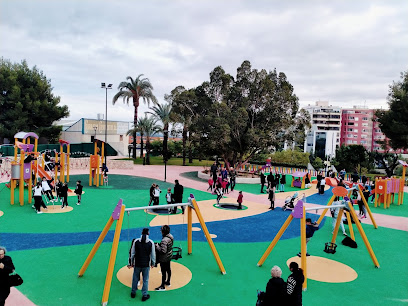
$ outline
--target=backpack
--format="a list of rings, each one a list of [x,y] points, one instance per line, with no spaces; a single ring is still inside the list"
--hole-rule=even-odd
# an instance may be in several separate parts
[[[346,237],[342,240],[342,244],[349,247],[353,248],[357,248],[357,243],[352,239],[348,236]]]
[[[260,290],[257,290],[257,299],[256,306],[261,306],[263,305],[264,295],[265,297],[265,292]]]

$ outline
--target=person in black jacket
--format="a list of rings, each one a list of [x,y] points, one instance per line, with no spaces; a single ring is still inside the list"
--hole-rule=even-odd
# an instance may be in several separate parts
[[[272,305],[281,306],[286,305],[285,301],[286,297],[286,285],[285,281],[281,278],[282,270],[278,266],[274,266],[271,270],[271,279],[268,281],[265,292],[262,305],[265,306]]]
[[[162,281],[160,286],[154,289],[157,291],[162,291],[166,290],[165,286],[170,286],[171,274],[171,269],[170,264],[173,254],[173,245],[174,239],[170,232],[170,228],[167,224],[161,227],[162,239],[160,243],[155,244],[155,246],[157,257],[157,262],[160,263],[162,277]]]
[[[174,198],[174,202],[177,203],[182,203],[183,201],[183,196],[184,188],[181,184],[180,185],[178,180],[175,180],[175,184],[173,192]],[[181,206],[182,212],[183,215],[185,210],[184,206]],[[174,207],[174,209],[173,213],[176,213],[177,211],[177,207]]]
[[[263,172],[261,172],[260,175],[261,187],[261,191],[259,192],[264,193],[263,188],[264,190],[265,180],[265,176]]]
[[[75,183],[77,183],[75,191],[75,194],[77,194],[78,200],[77,205],[80,205],[81,203],[81,199],[83,187],[80,180],[79,180]]]
[[[289,266],[289,268],[292,273],[288,278],[287,281],[287,300],[285,305],[294,306],[302,306],[302,285],[304,281],[304,278],[303,271],[298,265],[296,262],[291,262]]]
[[[275,180],[275,178],[273,174],[272,173],[271,171],[267,177],[267,181],[268,185],[267,188],[270,188],[270,186]]]
[[[6,254],[6,250],[4,247],[0,247],[0,306],[4,306],[6,300],[10,293],[9,275],[15,270],[11,257],[4,255]]]
[[[213,182],[213,188],[215,188],[215,186],[217,178],[217,173],[218,167],[216,162],[214,160],[214,162],[210,169],[210,172],[212,176],[214,184]]]
[[[148,206],[150,206],[154,199],[154,192],[156,185],[157,184],[153,183],[149,190],[150,200],[148,204]]]
[[[284,174],[282,174],[280,178],[280,192],[284,192],[285,190],[286,179],[286,175]]]
[[[280,182],[281,175],[278,173],[276,173],[275,176],[275,185],[277,189],[278,189]]]
[[[67,183],[64,183],[61,188],[61,192],[62,202],[61,209],[63,209],[68,206],[68,200],[67,202],[68,196],[68,187]]]
[[[142,301],[147,301],[150,297],[148,291],[149,273],[151,268],[155,267],[156,258],[155,247],[153,241],[149,239],[149,229],[145,227],[142,231],[142,235],[141,238],[133,239],[131,247],[129,253],[128,265],[127,266],[130,270],[133,266],[134,270],[132,282],[131,298],[135,298],[137,290],[137,286],[140,279],[140,273],[142,273],[143,280],[142,293]]]
[[[322,172],[319,172],[316,178],[317,180],[317,185],[316,187],[319,191],[320,189],[320,183],[323,177],[322,174]]]

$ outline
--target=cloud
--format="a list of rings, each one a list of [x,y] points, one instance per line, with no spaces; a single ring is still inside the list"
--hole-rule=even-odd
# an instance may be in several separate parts
[[[2,39],[0,54],[4,57],[16,62],[26,59],[31,66],[37,65],[51,81],[55,94],[61,96],[61,103],[68,105],[73,119],[96,117],[96,113],[104,113],[105,91],[99,88],[101,82],[114,83],[114,88],[108,95],[110,101],[119,83],[129,75],[135,77],[140,74],[150,78],[159,101],[176,86],[195,87],[208,80],[210,71],[220,64],[229,73],[235,76],[237,67],[245,60],[249,60],[256,69],[276,70],[284,72],[293,86],[302,106],[320,99],[344,106],[364,103],[373,107],[385,107],[389,84],[398,79],[401,71],[407,70],[408,56],[408,1],[286,1],[203,1],[88,1],[23,1],[2,0],[0,4],[0,31]],[[118,102],[114,107],[109,102],[108,118],[129,121],[133,121],[133,107]],[[142,104],[138,113],[142,113],[148,108]]]

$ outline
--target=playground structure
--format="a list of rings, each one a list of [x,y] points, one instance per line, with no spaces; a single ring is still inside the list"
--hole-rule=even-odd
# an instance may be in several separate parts
[[[405,177],[405,170],[406,166],[404,166],[403,171],[403,177],[399,179],[397,178],[385,178],[387,179],[376,178],[375,183],[374,203],[374,207],[381,206],[382,203],[385,209],[389,208],[391,203],[394,203],[396,193],[398,197],[397,205],[401,205],[403,200],[404,185]]]
[[[96,185],[94,186],[99,187],[100,183],[103,184],[104,181],[103,174],[100,170],[100,168],[102,165],[105,157],[104,154],[105,144],[102,140],[95,139],[94,142],[94,154],[90,156],[89,178],[89,186]],[[98,146],[98,143],[101,143],[101,150]],[[99,152],[101,152],[101,155],[98,155]]]
[[[130,211],[153,209],[151,206],[128,208],[124,205],[122,199],[120,199],[113,212],[93,247],[80,270],[78,273],[78,277],[82,277],[108,232],[114,221],[117,220],[116,224],[110,257],[105,282],[102,300],[102,305],[107,305],[109,297],[110,290],[115,263],[123,221],[124,213],[126,210],[129,214]],[[173,208],[179,206],[187,206],[187,235],[188,255],[192,254],[192,210],[194,210],[199,221],[207,241],[215,258],[215,259],[222,274],[226,274],[226,272],[214,244],[193,194],[190,194],[190,198],[188,199],[188,203],[181,203],[162,205],[159,207],[163,209]]]
[[[298,201],[294,209],[278,232],[265,252],[262,256],[257,265],[261,267],[294,218],[296,219],[300,219],[301,237],[301,267],[303,271],[305,279],[303,285],[303,290],[307,290],[307,272],[306,249],[306,211],[318,210],[323,209],[323,212],[316,223],[320,224],[326,213],[329,208],[340,208],[336,221],[336,223],[331,242],[326,244],[325,251],[333,254],[336,246],[335,244],[343,213],[345,210],[350,233],[351,239],[355,240],[351,219],[354,221],[372,260],[376,268],[380,267],[379,263],[357,216],[349,197],[354,188],[348,190],[343,187],[336,187],[332,189],[333,195],[326,206],[322,207],[315,207],[305,208],[303,200]],[[365,199],[364,204],[369,214],[375,228],[378,228],[373,218],[370,210]],[[343,204],[331,205],[336,197],[343,197]],[[364,199],[360,187],[358,191]]]
[[[297,172],[292,173],[292,176],[291,187],[297,187],[303,189],[305,188],[305,185],[306,177],[308,177],[310,183],[311,179],[310,174],[307,172],[295,171]]]
[[[54,151],[55,155],[55,166],[53,170],[50,166],[51,162],[47,162],[45,157],[47,153],[46,152],[42,154],[42,168],[50,171],[54,170],[54,175],[55,179],[59,179],[62,183],[69,182],[70,162],[70,143],[67,141],[61,139],[59,140],[60,148],[59,152]],[[64,148],[66,145],[66,152],[64,152]],[[59,171],[59,178],[58,175],[58,169]],[[66,171],[66,176],[64,175]]]
[[[37,148],[38,142],[38,137],[35,133],[29,132],[19,132],[14,135],[15,142],[14,151],[14,158],[11,164],[10,194],[10,201],[11,205],[14,205],[14,191],[17,186],[18,181],[19,193],[19,202],[21,206],[24,205],[24,184],[26,180],[28,183],[28,203],[32,203],[32,162],[24,163],[26,156],[31,155],[38,156]],[[31,138],[30,137],[34,138],[34,144],[31,144]],[[20,156],[18,160],[18,150],[20,150]],[[21,143],[19,139],[23,141]]]

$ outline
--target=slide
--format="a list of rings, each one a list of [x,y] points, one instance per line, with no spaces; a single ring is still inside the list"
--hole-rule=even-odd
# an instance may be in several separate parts
[[[326,183],[326,185],[333,186],[331,187],[336,187],[338,185],[338,181],[334,178],[330,178],[326,177],[325,179]]]
[[[38,176],[41,178],[44,177],[48,180],[53,180],[51,183],[51,187],[53,188],[54,186],[54,182],[53,178],[46,172],[42,166],[38,166]],[[68,188],[68,192],[73,192],[72,190]],[[33,167],[33,170],[36,171],[37,169],[36,167]]]

